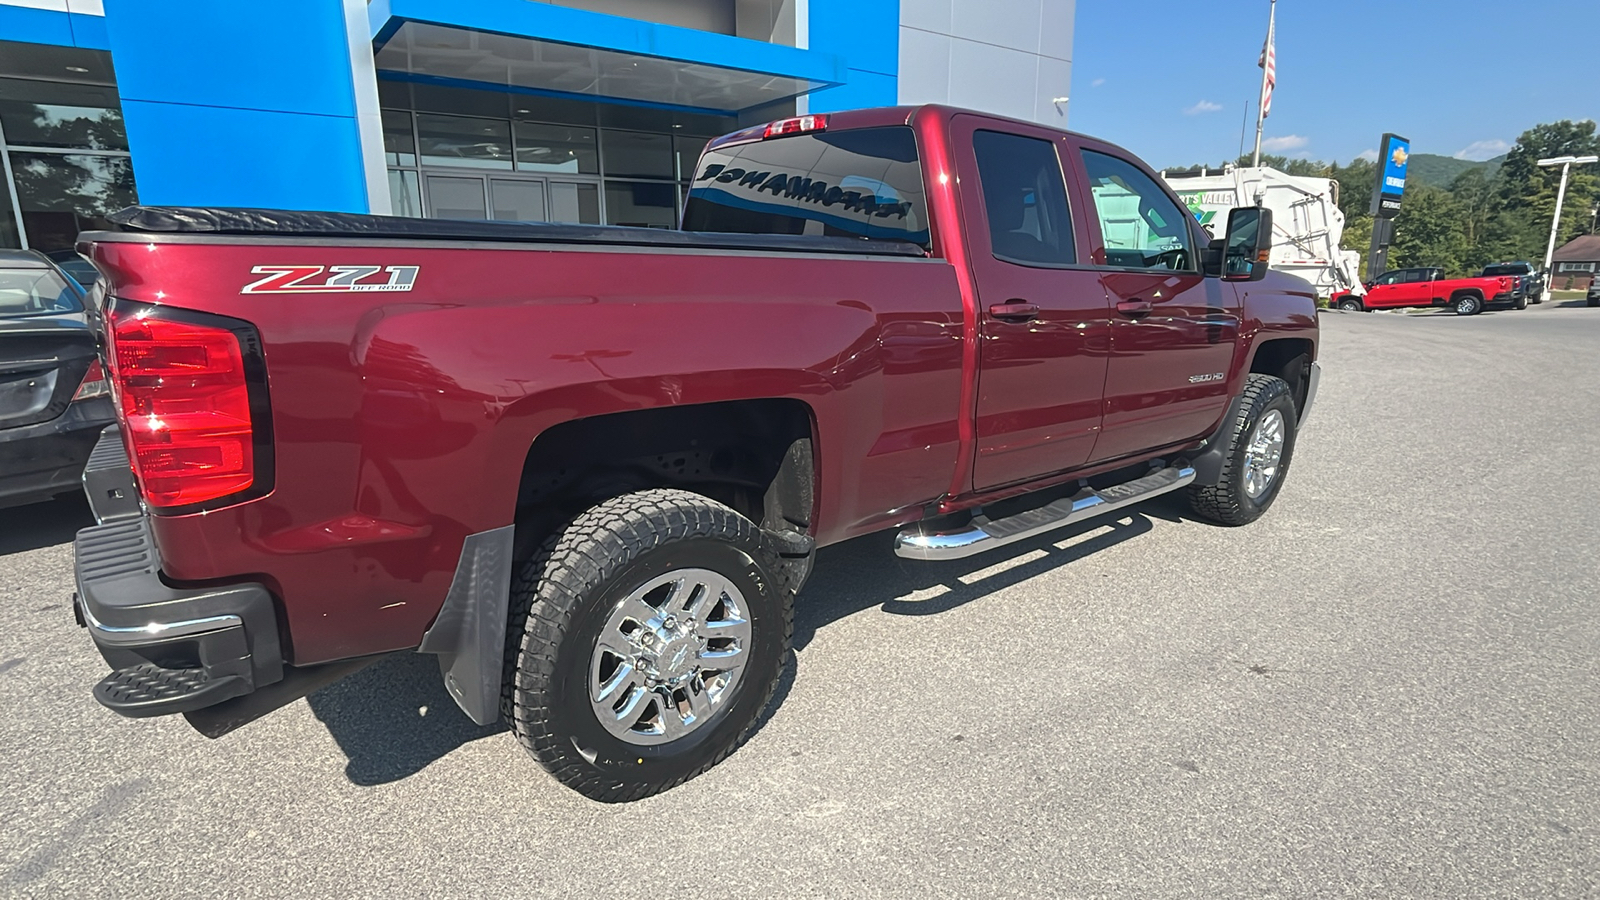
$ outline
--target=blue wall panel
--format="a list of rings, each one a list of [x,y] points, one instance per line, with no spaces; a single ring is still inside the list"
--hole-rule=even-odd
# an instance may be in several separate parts
[[[898,86],[896,77],[852,69],[848,71],[847,82],[839,86],[815,92],[809,96],[808,112],[821,113],[855,109],[898,105]]]
[[[73,13],[68,15],[75,45],[80,48],[106,50],[110,49],[109,38],[104,18],[100,16],[86,15]]]
[[[364,212],[369,210],[343,0],[275,0],[271,3],[238,3],[209,0],[105,0],[106,21],[140,197],[142,203],[243,206]]]
[[[121,95],[138,99],[215,106],[345,115],[355,115],[349,73],[349,55],[341,0],[273,0],[269,3],[217,2],[210,0],[171,0],[157,4],[140,0],[104,0]]]
[[[845,84],[810,95],[808,109],[814,113],[858,108],[895,105],[898,101],[899,0],[810,0],[809,45],[813,50],[843,56],[847,70]]]
[[[74,46],[71,24],[67,13],[6,5],[0,5],[0,39],[19,42],[46,44],[60,46]]]
[[[141,203],[153,205],[246,206],[364,212],[368,210],[357,125],[353,118],[122,100],[133,148],[135,171]]]

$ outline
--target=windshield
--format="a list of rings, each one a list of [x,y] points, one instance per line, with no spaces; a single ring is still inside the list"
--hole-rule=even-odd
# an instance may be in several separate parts
[[[785,137],[723,147],[707,152],[701,160],[684,210],[684,230],[765,234],[805,234],[861,237],[908,241],[928,248],[929,236],[924,189],[914,135],[909,127],[895,126]]]
[[[82,308],[77,292],[54,270],[40,268],[0,268],[0,318],[79,312]]]

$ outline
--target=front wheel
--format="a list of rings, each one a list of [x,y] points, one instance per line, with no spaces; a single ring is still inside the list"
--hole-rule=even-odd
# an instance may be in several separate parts
[[[1475,294],[1462,294],[1453,299],[1454,312],[1458,315],[1467,316],[1478,314],[1483,308],[1483,300]]]
[[[1337,305],[1339,309],[1349,311],[1361,311],[1363,307],[1361,302],[1352,298],[1346,298],[1340,300]]]
[[[1296,435],[1297,415],[1291,390],[1283,379],[1260,374],[1250,374],[1230,432],[1220,478],[1216,484],[1190,487],[1188,497],[1191,509],[1198,517],[1217,524],[1235,526],[1247,524],[1259,518],[1272,504],[1286,476],[1292,457]]]
[[[513,615],[502,709],[520,742],[558,780],[588,797],[605,802],[631,801],[670,789],[716,765],[743,742],[771,697],[788,655],[792,632],[792,595],[756,524],[728,507],[695,493],[661,489],[623,495],[590,509],[559,530],[521,570],[512,587]]]

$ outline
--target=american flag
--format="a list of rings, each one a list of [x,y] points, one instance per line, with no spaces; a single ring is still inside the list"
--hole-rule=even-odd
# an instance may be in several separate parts
[[[1269,19],[1269,32],[1261,55],[1258,64],[1265,71],[1259,109],[1262,119],[1270,115],[1272,94],[1275,87],[1276,78],[1275,73],[1275,52],[1274,43],[1275,21],[1275,1]]]

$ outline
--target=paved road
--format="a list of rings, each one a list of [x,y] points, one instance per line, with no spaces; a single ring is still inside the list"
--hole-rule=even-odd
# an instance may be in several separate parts
[[[800,603],[797,662],[774,714],[744,748],[713,772],[663,796],[620,808],[592,803],[550,781],[503,730],[473,728],[442,693],[430,658],[397,657],[215,743],[189,732],[180,720],[127,721],[99,710],[87,693],[103,666],[69,616],[69,536],[86,515],[78,503],[5,512],[0,535],[0,894],[45,897],[677,896],[694,897],[1558,897],[1600,896],[1600,509],[1600,312],[1568,305],[1477,316],[1328,313],[1323,390],[1278,506],[1256,526],[1230,531],[1185,520],[1173,502],[962,564],[900,563],[881,535],[826,550]]]

